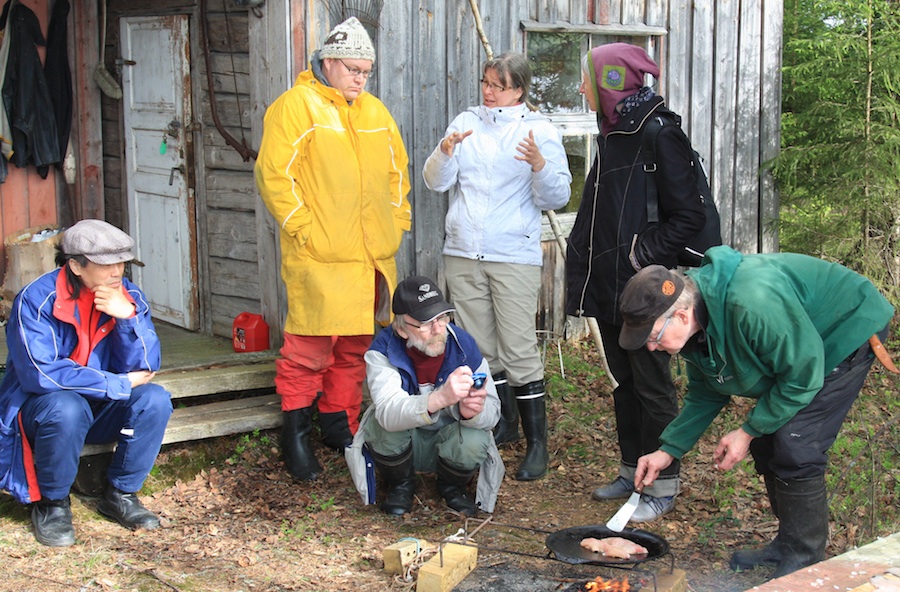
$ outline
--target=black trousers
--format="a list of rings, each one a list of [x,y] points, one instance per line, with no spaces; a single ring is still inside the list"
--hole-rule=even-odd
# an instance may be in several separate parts
[[[849,411],[863,386],[875,358],[867,341],[843,361],[826,376],[823,386],[810,403],[776,432],[756,438],[751,442],[750,449],[758,473],[764,475],[774,475],[782,480],[818,477],[826,473],[828,451],[833,444]],[[887,331],[886,327],[879,335],[885,338]]]
[[[622,349],[617,342],[621,327],[599,321],[602,339],[609,367],[619,385],[614,392],[614,400],[618,439],[624,467],[636,468],[638,457],[657,450],[660,446],[659,437],[678,412],[676,392],[670,369],[670,355],[663,351],[650,352],[646,347],[632,351]],[[659,474],[661,480],[678,476],[681,463],[677,460]]]

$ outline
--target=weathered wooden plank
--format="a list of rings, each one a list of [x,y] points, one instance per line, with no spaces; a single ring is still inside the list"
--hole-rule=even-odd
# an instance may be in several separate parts
[[[780,146],[781,78],[782,60],[783,1],[778,0],[764,2],[763,11],[762,69],[759,76],[762,82],[761,122],[759,130],[761,141],[761,158],[763,166],[778,154]],[[766,168],[760,178],[761,203],[761,251],[766,252],[777,252],[779,245],[777,226],[773,223],[777,220],[780,204],[772,173]]]
[[[250,160],[245,162],[236,149],[230,146],[220,147],[207,145],[205,148],[205,153],[206,164],[209,169],[218,170],[244,171],[251,175],[253,169],[254,161]]]
[[[249,95],[250,85],[250,75],[241,73],[231,72],[213,73],[213,87],[217,94],[219,93],[232,94]]]
[[[254,178],[242,171],[212,170],[207,173],[206,179],[207,203],[210,209],[228,209],[238,211],[254,212],[259,199],[256,189]]]
[[[212,52],[233,53],[247,53],[249,48],[248,25],[249,21],[247,12],[233,13],[229,11],[225,13],[216,13],[208,12],[207,28],[209,47]]]
[[[410,239],[415,245],[414,271],[431,276],[439,282],[442,268],[441,251],[443,244],[443,232],[435,231],[442,228],[446,209],[446,198],[432,192],[425,187],[421,174],[425,161],[441,138],[448,122],[443,115],[448,72],[443,67],[446,50],[444,40],[447,33],[447,2],[430,0],[419,3],[421,13],[429,16],[408,23],[415,38],[419,40],[418,56],[422,62],[438,66],[430,68],[415,68],[411,70],[412,98],[412,114],[422,114],[409,122],[411,132],[416,141],[406,147],[410,155],[411,177],[413,184],[413,231]],[[414,269],[404,269],[404,275],[409,275]],[[459,76],[473,76],[466,72],[458,72]]]
[[[222,94],[217,93],[216,97],[219,120],[223,126],[239,128],[250,125],[251,117],[252,104],[249,96],[244,95]],[[204,122],[209,122],[209,126],[213,127],[213,120],[208,96],[204,96],[202,102],[202,117]]]
[[[274,383],[275,369],[274,361],[270,361],[203,369],[188,369],[174,370],[158,373],[153,382],[164,387],[171,393],[173,399],[178,399],[220,393],[248,391],[273,387]],[[248,361],[260,358],[252,353],[247,353]]]
[[[281,425],[282,419],[279,394],[272,394],[216,403],[210,403],[189,407],[175,409],[168,423],[162,444],[168,444],[275,428]],[[88,445],[83,448],[81,455],[86,456],[105,453],[113,449],[113,445]]]
[[[713,114],[713,140],[712,151],[708,157],[711,187],[720,213],[723,241],[727,244],[734,244],[732,215],[735,207],[735,183],[734,178],[735,156],[735,113],[737,97],[737,81],[739,61],[728,57],[722,57],[715,62],[715,100]],[[738,56],[739,15],[737,2],[722,2],[717,5],[716,24],[716,48],[718,56]]]
[[[234,73],[241,75],[250,75],[250,56],[245,53],[228,54],[228,53],[211,54],[211,61],[212,69],[215,74],[226,74],[230,75]],[[199,72],[205,76],[205,60],[196,66]],[[286,86],[282,91],[287,89]]]
[[[171,417],[163,439],[163,444],[201,439],[275,428],[281,426],[282,418],[280,395],[270,395],[217,403],[210,403],[199,406],[177,409]]]
[[[252,299],[259,299],[259,292],[258,273],[256,264],[252,262],[239,261],[210,256],[210,287],[213,294],[229,295]]]
[[[660,66],[662,70],[661,93],[666,99],[669,106],[679,114],[690,116],[689,112],[691,96],[688,76],[691,70],[692,50],[691,3],[683,0],[673,0],[669,12],[670,25],[667,41],[667,61]]]
[[[740,63],[738,73],[738,85],[736,105],[736,130],[742,131],[735,136],[735,186],[733,247],[743,252],[757,252],[759,248],[759,184],[758,180],[760,139],[758,133],[746,133],[750,130],[758,130],[760,126],[760,58],[762,33],[760,8],[755,5],[741,4],[739,24],[740,24],[738,52]]]
[[[712,126],[710,115],[715,97],[714,88],[714,48],[715,16],[712,3],[707,0],[694,2],[694,9],[692,39],[692,63],[689,71],[690,77],[691,101],[687,113],[683,113],[683,127],[695,149],[707,158],[712,154],[711,145]]]
[[[249,211],[238,211],[211,209],[208,212],[208,249],[211,257],[233,259],[247,262],[256,265],[258,256],[256,242],[255,212]]]
[[[122,170],[123,162],[121,158],[110,157],[108,158],[104,157],[103,162],[105,171],[105,180],[109,186],[116,182],[121,185],[122,179]]]

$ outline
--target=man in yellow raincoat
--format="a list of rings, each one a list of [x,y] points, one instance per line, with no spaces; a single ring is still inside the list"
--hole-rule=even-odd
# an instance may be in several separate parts
[[[375,61],[374,47],[363,25],[354,17],[335,26],[321,48],[313,53],[309,68],[266,111],[262,141],[255,167],[256,180],[262,199],[280,227],[282,277],[287,288],[288,306],[281,357],[276,364],[276,388],[281,397],[283,414],[282,447],[286,467],[296,480],[315,480],[322,471],[309,441],[316,404],[324,443],[340,452],[350,445],[357,430],[366,368],[363,357],[371,342],[376,323],[386,326],[391,320],[391,298],[396,282],[395,256],[404,232],[410,229],[408,158],[398,127],[383,102],[364,90]]]

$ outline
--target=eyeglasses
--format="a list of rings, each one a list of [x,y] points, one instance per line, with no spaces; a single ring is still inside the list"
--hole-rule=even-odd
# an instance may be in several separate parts
[[[506,87],[502,86],[492,83],[486,79],[481,79],[481,83],[482,87],[489,87],[492,91],[496,92],[500,92],[505,91],[510,89],[512,87]]]
[[[445,313],[428,322],[419,324],[417,325],[406,320],[406,324],[422,332],[432,328],[436,324],[443,327],[450,323],[450,315]]]
[[[657,334],[655,338],[648,338],[647,344],[654,344],[658,345],[672,317],[670,316],[665,318],[666,319],[661,329]]]
[[[347,70],[352,77],[358,77],[360,76],[367,80],[372,74],[372,70],[363,70],[353,67],[347,65],[342,59],[338,59]]]

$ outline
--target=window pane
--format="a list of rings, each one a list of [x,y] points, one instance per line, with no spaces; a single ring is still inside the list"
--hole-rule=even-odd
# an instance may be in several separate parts
[[[580,205],[586,176],[593,161],[593,135],[569,135],[563,137],[563,144],[568,157],[569,167],[572,174],[571,195],[570,200],[565,207],[557,211],[558,213],[569,212],[577,212]]]
[[[585,52],[586,36],[579,34],[545,33],[530,32],[527,36],[527,53],[533,73],[532,82],[532,95],[539,110],[543,112],[585,112],[587,108],[578,90],[581,83],[580,66],[581,55]]]

